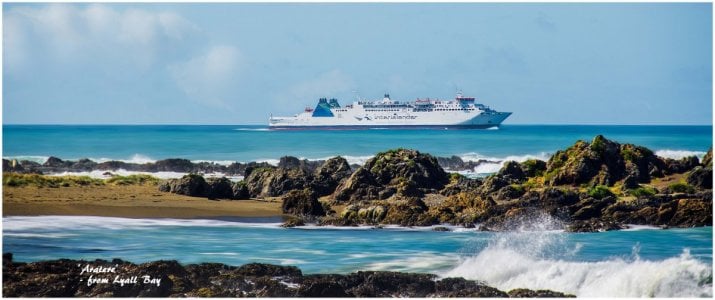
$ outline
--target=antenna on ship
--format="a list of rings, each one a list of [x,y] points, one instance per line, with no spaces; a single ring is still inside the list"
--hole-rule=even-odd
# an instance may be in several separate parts
[[[352,92],[354,93],[357,100],[358,101],[360,101],[360,97],[359,94],[357,90],[353,90]]]
[[[463,96],[462,90],[456,85],[455,84],[455,89],[456,97],[458,98],[462,98]]]

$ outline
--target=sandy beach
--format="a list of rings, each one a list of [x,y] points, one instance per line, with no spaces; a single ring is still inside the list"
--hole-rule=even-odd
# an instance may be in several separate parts
[[[122,186],[102,185],[100,186],[78,186],[51,188],[31,186],[15,187],[3,186],[3,216],[64,215],[106,216],[111,217],[148,218],[188,218],[211,217],[268,217],[281,215],[281,203],[277,200],[209,200],[205,198],[184,196],[170,193],[159,192],[155,185],[128,185]]]

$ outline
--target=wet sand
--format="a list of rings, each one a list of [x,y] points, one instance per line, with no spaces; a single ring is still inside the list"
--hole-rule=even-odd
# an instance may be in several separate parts
[[[3,216],[65,215],[99,216],[141,218],[200,218],[223,217],[273,217],[282,215],[280,201],[275,199],[267,200],[211,200],[199,197],[191,197],[158,191],[157,186],[153,185],[129,185],[123,186],[104,185],[100,186],[80,186],[52,188],[39,188],[34,186],[14,187],[3,186],[3,205],[2,210]]]

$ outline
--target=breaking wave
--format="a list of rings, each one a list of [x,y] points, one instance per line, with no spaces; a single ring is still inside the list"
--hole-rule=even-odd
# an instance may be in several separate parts
[[[189,173],[177,172],[152,172],[130,171],[122,169],[109,171],[105,170],[98,170],[83,172],[65,172],[46,174],[47,176],[86,176],[98,179],[107,179],[117,175],[123,176],[136,175],[149,175],[161,179],[167,179],[180,178]],[[215,172],[217,173],[206,173],[202,175],[207,178],[218,178],[225,177],[232,181],[238,181],[243,180],[244,176],[231,176],[221,173]]]
[[[472,162],[483,161],[474,169],[474,173],[481,174],[489,174],[498,172],[506,161],[512,161],[523,162],[530,159],[536,159],[546,161],[550,158],[551,154],[546,152],[542,152],[537,154],[516,155],[512,155],[504,157],[497,157],[482,155],[475,152],[469,152],[458,156],[465,162],[472,161]]]
[[[472,170],[466,171],[459,171],[464,175],[469,176],[486,175],[498,172],[506,161],[514,161],[521,162],[531,159],[535,159],[547,161],[553,153],[549,152],[542,152],[534,154],[512,155],[502,156],[484,155],[477,152],[467,152],[457,156],[465,162],[482,162]],[[233,163],[264,162],[275,166],[279,165],[279,158],[260,158],[258,159],[228,160],[210,160],[200,159],[190,160],[194,163],[200,163],[204,162],[227,166]],[[666,158],[679,159],[690,156],[696,156],[702,159],[706,152],[701,151],[677,150],[664,149],[653,152],[657,155]],[[155,163],[157,160],[146,155],[140,154],[135,154],[127,159],[105,158],[107,157],[93,158],[88,159],[100,163],[110,161],[118,161],[137,164]],[[340,155],[351,164],[363,165],[375,155]],[[24,156],[9,156],[3,158],[10,160],[27,160],[39,163],[45,163],[50,156],[40,156],[26,155]],[[302,160],[305,159],[312,161],[321,160],[327,160],[338,155],[322,157],[315,158],[303,156],[298,158]],[[66,160],[76,161],[78,158],[61,159]],[[439,156],[450,156],[448,155],[436,155]],[[155,175],[158,177],[165,175]]]
[[[693,156],[697,156],[701,160],[707,152],[700,151],[678,150],[662,149],[664,150],[659,150],[655,151],[655,155],[666,158],[677,159],[681,159],[685,157]]]
[[[687,247],[680,255],[662,260],[645,260],[638,257],[639,247],[635,244],[631,257],[614,257],[599,261],[579,261],[574,258],[585,246],[579,243],[569,246],[565,243],[566,233],[549,230],[543,231],[521,230],[513,232],[495,234],[486,247],[474,255],[462,258],[456,267],[441,274],[442,277],[463,277],[467,279],[480,280],[501,290],[509,290],[517,288],[546,289],[567,293],[582,297],[712,297],[713,292],[712,279],[712,266],[691,256]]]

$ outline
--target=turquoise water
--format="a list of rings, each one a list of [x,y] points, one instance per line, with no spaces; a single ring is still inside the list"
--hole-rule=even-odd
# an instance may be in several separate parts
[[[602,134],[611,139],[646,146],[665,156],[702,155],[712,144],[712,126],[559,126],[503,125],[499,130],[441,130],[437,129],[403,130],[376,129],[372,130],[331,130],[273,131],[261,126],[67,126],[3,125],[3,157],[33,157],[39,160],[51,155],[66,159],[90,158],[97,159],[110,159],[141,162],[174,157],[196,160],[227,161],[238,161],[275,160],[285,155],[314,159],[343,155],[352,162],[359,163],[377,152],[392,148],[406,147],[441,156],[457,155],[468,160],[483,158],[501,159],[506,158],[516,159],[528,157],[546,158],[555,151],[569,146],[579,139],[591,140],[596,134]]]
[[[183,263],[218,262],[234,265],[256,262],[299,266],[305,273],[345,273],[360,270],[382,270],[435,273],[442,276],[459,276],[486,281],[502,289],[521,287],[556,289],[584,295],[600,291],[600,296],[613,295],[642,296],[652,293],[662,296],[712,295],[712,285],[707,283],[707,276],[712,274],[712,227],[662,230],[649,229],[595,233],[570,234],[556,231],[493,233],[462,229],[449,232],[437,232],[427,229],[389,228],[385,229],[355,228],[311,228],[281,229],[277,223],[238,222],[215,220],[139,219],[46,216],[42,217],[3,217],[3,251],[13,252],[17,261],[31,261],[62,258],[85,259],[111,259],[117,257],[134,262],[142,262],[163,259],[176,259]],[[633,286],[609,292],[602,290],[609,287],[606,279],[614,276],[626,280],[634,280]],[[657,269],[660,275],[648,274],[650,269]]]

